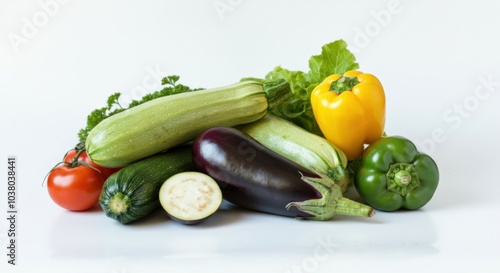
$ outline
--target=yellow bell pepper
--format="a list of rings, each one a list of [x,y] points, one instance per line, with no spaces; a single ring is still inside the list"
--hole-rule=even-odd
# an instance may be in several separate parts
[[[379,80],[373,75],[354,70],[346,72],[342,75],[338,74],[334,74],[328,77],[313,90],[311,94],[311,104],[315,119],[319,127],[326,138],[338,147],[345,153],[348,160],[353,160],[359,157],[362,153],[364,148],[364,144],[369,144],[381,138],[384,132],[385,120],[385,95],[384,90]]]

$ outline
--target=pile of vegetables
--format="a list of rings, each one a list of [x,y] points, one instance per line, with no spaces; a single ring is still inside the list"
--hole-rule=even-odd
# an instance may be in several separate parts
[[[437,165],[430,156],[420,153],[409,139],[399,136],[387,136],[385,132],[385,94],[382,84],[374,75],[358,71],[359,66],[343,40],[323,45],[321,54],[310,57],[308,72],[292,71],[278,66],[262,78],[249,77],[227,86],[208,89],[193,89],[178,83],[179,76],[167,76],[163,81],[164,88],[124,107],[119,102],[120,93],[111,94],[105,107],[94,110],[87,118],[87,126],[78,132],[79,142],[47,176],[47,188],[50,196],[59,206],[72,211],[88,210],[99,204],[107,216],[124,224],[144,218],[160,207],[175,221],[185,224],[198,224],[217,212],[223,200],[251,210],[293,218],[326,221],[339,214],[366,217],[372,217],[376,211],[417,210],[430,201],[438,185],[439,175]],[[356,191],[364,202],[358,202],[342,196],[348,191]]]

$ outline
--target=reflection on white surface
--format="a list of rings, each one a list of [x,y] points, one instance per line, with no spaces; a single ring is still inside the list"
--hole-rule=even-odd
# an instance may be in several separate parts
[[[194,226],[186,226],[170,220],[164,211],[160,209],[147,218],[128,225],[124,225],[106,217],[101,210],[85,213],[62,212],[53,224],[50,232],[51,256],[55,259],[73,259],[77,260],[98,259],[126,259],[133,258],[137,260],[193,260],[204,259],[217,260],[247,251],[256,252],[272,257],[283,257],[283,252],[302,260],[306,260],[318,252],[332,260],[337,254],[358,252],[368,254],[373,257],[389,255],[400,258],[404,258],[409,255],[433,255],[439,252],[435,245],[438,236],[433,220],[426,211],[401,212],[389,213],[378,212],[374,217],[368,219],[343,216],[336,216],[333,220],[325,222],[302,221],[289,218],[243,210],[227,205],[225,209],[219,211],[202,224]]]

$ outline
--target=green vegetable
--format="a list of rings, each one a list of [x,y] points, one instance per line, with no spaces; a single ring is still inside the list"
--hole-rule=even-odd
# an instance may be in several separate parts
[[[362,156],[360,167],[357,173],[355,184],[356,189],[362,198],[370,205],[379,210],[388,211],[393,211],[403,208],[411,210],[420,208],[430,201],[437,188],[439,180],[439,173],[438,168],[435,162],[430,156],[418,152],[414,144],[409,140],[403,137],[397,136],[384,137],[371,144],[365,151]]]
[[[154,210],[160,206],[159,196],[159,192],[162,185],[168,178],[178,173],[195,170],[192,158],[192,150],[191,146],[181,146],[161,154],[146,158],[129,165],[109,177],[106,181],[102,190],[99,201],[103,209],[107,216],[124,224],[140,219],[148,215]]]
[[[88,154],[93,162],[103,167],[120,167],[194,139],[201,132],[211,127],[218,126],[233,126],[256,121],[291,95],[288,84],[282,80],[262,84],[250,81],[237,83],[232,85],[198,92],[177,94],[152,100],[105,119],[92,129],[87,138],[85,146]]]
[[[79,131],[78,136],[80,143],[84,143],[90,131],[103,120],[109,117],[124,111],[128,109],[160,97],[176,94],[201,90],[202,89],[192,89],[182,84],[178,84],[179,76],[175,75],[171,75],[163,78],[161,84],[165,86],[162,90],[146,95],[139,100],[133,100],[128,106],[128,108],[120,105],[119,101],[121,93],[117,92],[109,96],[107,102],[107,106],[92,111],[87,117],[87,126]]]
[[[274,110],[271,113],[290,121],[312,133],[323,136],[315,120],[310,103],[310,97],[312,90],[328,76],[332,74],[342,74],[347,71],[359,68],[359,66],[356,62],[355,57],[347,48],[347,44],[342,40],[337,41],[323,45],[321,54],[313,56],[309,59],[309,72],[296,71],[292,71],[279,66],[267,74],[261,81],[283,79],[289,83],[293,96]]]
[[[347,160],[345,154],[331,143],[322,137],[315,135],[292,123],[274,115],[269,114],[256,122],[236,127],[250,136],[264,146],[275,152],[308,169],[318,173],[329,177],[338,184],[343,192],[346,192],[351,180],[350,180],[346,170],[347,164]]]

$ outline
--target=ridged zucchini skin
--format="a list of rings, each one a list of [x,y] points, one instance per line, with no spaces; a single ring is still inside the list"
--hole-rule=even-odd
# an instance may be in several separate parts
[[[124,224],[140,219],[148,215],[154,210],[160,206],[159,196],[159,192],[162,185],[168,178],[178,173],[195,170],[192,157],[192,145],[187,145],[174,148],[166,152],[143,159],[129,165],[107,178],[100,196],[99,203],[107,216]]]
[[[235,127],[250,136],[264,146],[283,156],[308,169],[331,178],[338,184],[343,192],[346,192],[351,181],[345,169],[348,161],[344,153],[337,147],[326,139],[311,133],[288,121],[268,113],[265,117],[255,122]]]
[[[90,132],[86,140],[86,151],[94,163],[106,167],[123,167],[133,162],[160,152],[194,139],[201,132],[211,127],[218,126],[233,126],[252,122],[264,117],[268,110],[268,101],[262,85],[256,82],[246,81],[227,86],[195,92],[183,93],[160,98],[142,104],[105,119]]]

